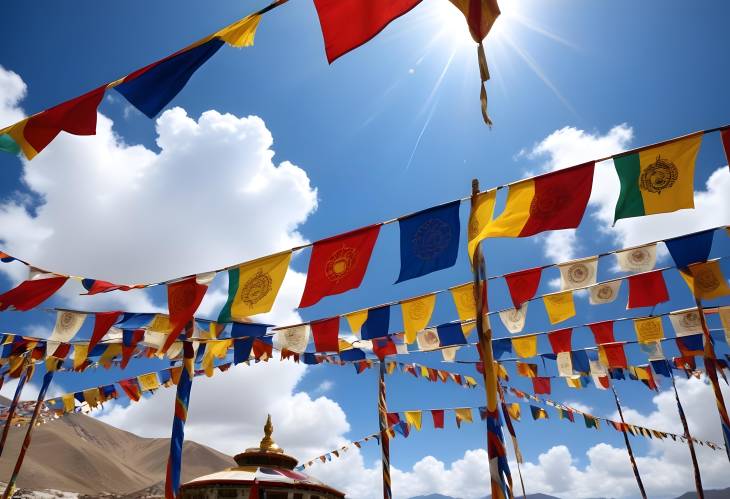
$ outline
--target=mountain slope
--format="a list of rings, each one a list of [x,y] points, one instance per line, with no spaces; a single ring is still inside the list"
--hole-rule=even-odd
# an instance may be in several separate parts
[[[18,480],[18,486],[31,489],[53,489],[91,494],[105,493],[127,494],[164,481],[170,440],[143,438],[116,428],[82,414],[70,414],[56,421],[36,427],[31,444]],[[183,448],[183,462],[182,477],[184,481],[235,465],[231,457],[194,442],[186,441]],[[12,428],[0,464],[0,481],[8,482],[27,427]]]

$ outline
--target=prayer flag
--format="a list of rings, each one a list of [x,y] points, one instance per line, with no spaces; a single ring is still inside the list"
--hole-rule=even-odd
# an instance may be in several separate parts
[[[656,242],[650,244],[616,252],[617,263],[620,269],[625,272],[639,273],[649,271],[654,268],[656,261]]]
[[[435,430],[436,429],[443,429],[444,427],[444,411],[442,410],[431,410],[432,417]]]
[[[591,305],[606,304],[611,303],[616,300],[621,286],[622,280],[614,280],[595,284],[589,288],[589,301]]]
[[[427,351],[434,350],[440,347],[439,337],[436,328],[428,328],[418,332],[417,337],[417,341],[418,349],[422,351]]]
[[[641,343],[648,343],[658,341],[664,338],[662,321],[661,317],[649,317],[651,318],[637,319],[633,321],[638,341]]]
[[[272,308],[288,269],[291,257],[291,250],[243,264],[228,270],[228,298],[218,317],[218,322],[227,322],[240,321],[253,315],[269,312]]]
[[[459,323],[448,323],[437,326],[437,332],[440,346],[462,345],[467,343]]]
[[[480,240],[491,237],[525,237],[534,235],[544,231],[572,228],[577,227],[581,221],[591,193],[594,168],[594,163],[590,162],[579,166],[546,174],[510,185],[504,210],[498,217],[486,224],[476,240]]]
[[[461,428],[460,427],[462,422],[472,423],[473,419],[472,408],[456,408],[454,410],[457,427]]]
[[[678,337],[675,340],[682,357],[700,356],[704,354],[704,349],[703,334],[697,334],[688,336]]]
[[[511,333],[520,333],[524,328],[526,318],[527,310],[529,303],[525,302],[518,308],[513,308],[505,310],[499,312],[500,319],[507,330]]]
[[[144,284],[128,286],[129,285],[120,285],[105,281],[92,279],[82,279],[81,281],[82,285],[87,292],[86,295],[93,295],[117,290],[124,291],[128,291],[134,289],[140,289],[146,287]]]
[[[368,310],[368,316],[361,328],[361,337],[363,340],[367,340],[384,337],[388,335],[390,316],[390,305],[375,308]]]
[[[728,129],[721,130],[720,135],[721,133],[721,139],[725,153],[726,159],[730,168],[730,128],[726,128]]]
[[[49,339],[52,341],[67,342],[71,341],[81,328],[86,318],[87,314],[61,310],[57,311],[55,326]]]
[[[726,342],[730,346],[730,305],[727,306],[723,306],[718,308],[718,313],[720,317],[722,327],[724,331]]]
[[[137,381],[142,391],[150,391],[158,389],[160,385],[157,373],[154,372],[141,375],[137,377]]]
[[[622,343],[610,343],[608,344],[599,345],[599,354],[601,351],[606,360],[609,368],[628,368],[627,360]]]
[[[1,145],[0,150],[16,153],[22,150],[27,159],[32,159],[39,153],[62,131],[76,135],[92,135],[96,134],[97,109],[104,95],[106,84],[87,93],[29,117],[0,131]]]
[[[471,259],[477,244],[480,240],[478,236],[487,224],[492,220],[496,201],[496,197],[497,189],[481,193],[476,196],[475,202],[471,209],[470,213],[468,231],[468,254]]]
[[[404,326],[406,343],[411,344],[416,340],[417,333],[425,328],[428,324],[431,318],[435,305],[436,297],[435,293],[425,296],[401,302],[401,307]]]
[[[422,411],[406,411],[404,413],[407,424],[414,427],[419,431],[421,430],[422,422]]]
[[[359,287],[367,269],[371,254],[379,233],[380,225],[375,225],[330,238],[315,242],[312,249],[304,292],[299,307],[307,307],[315,304],[326,296],[338,294]]]
[[[518,357],[525,358],[533,357],[537,355],[537,336],[533,334],[534,335],[521,336],[512,338],[512,348]]]
[[[665,244],[677,268],[682,269],[693,263],[699,263],[706,262],[710,255],[715,229],[712,229],[704,231],[665,240]]]
[[[383,361],[386,356],[393,355],[397,355],[397,349],[395,344],[390,337],[384,337],[382,338],[376,338],[372,340],[372,347],[373,351],[378,358]]]
[[[533,389],[534,393],[539,395],[544,394],[548,395],[551,393],[550,378],[546,377],[532,377]]]
[[[590,365],[588,357],[587,352],[583,350],[579,350],[577,351],[571,351],[571,359],[573,367],[576,372],[585,373],[590,373]]]
[[[537,376],[537,368],[538,368],[537,364],[531,363],[526,363],[518,361],[516,363],[516,368],[518,375],[525,376],[523,377],[533,378]]]
[[[50,277],[24,281],[16,287],[0,295],[0,311],[11,310],[27,311],[39,305],[61,288],[68,278],[59,276]]]
[[[572,348],[571,346],[572,332],[572,328],[564,329],[548,333],[548,339],[551,345],[553,352],[556,354],[563,352],[570,352]]]
[[[497,359],[501,358],[503,354],[512,353],[513,350],[512,345],[512,339],[508,337],[509,338],[500,338],[492,340],[492,346],[494,357]]]
[[[600,424],[597,418],[587,414],[583,414],[585,424],[586,428],[590,428],[592,427],[596,429],[599,429]]]
[[[406,13],[419,4],[421,0],[314,0],[322,31],[328,61],[330,64],[343,55],[357,48],[372,39],[391,22]]]
[[[572,357],[571,352],[567,351],[556,353],[556,360],[558,371],[559,376],[571,376],[574,374],[573,370],[572,361]]]
[[[515,402],[516,403],[512,403],[507,406],[507,411],[509,415],[509,417],[513,420],[520,421],[521,413],[521,409],[520,404]]]
[[[310,324],[316,352],[339,352],[339,345],[338,341],[339,329],[339,317],[335,317],[333,318],[317,321]]]
[[[476,304],[474,296],[474,286],[471,282],[451,289],[450,290],[457,312],[459,318],[462,323],[476,318]],[[465,334],[468,334],[475,326],[474,322],[469,324],[462,324],[462,328]]]
[[[401,282],[453,266],[456,261],[459,245],[460,224],[459,215],[460,201],[455,201],[450,203],[428,209],[406,217],[399,219],[401,268],[397,282]]]
[[[296,353],[303,353],[306,349],[310,335],[310,327],[304,323],[303,325],[295,326],[277,330],[276,335],[280,348]]]
[[[182,369],[179,381],[177,385],[169,455],[167,463],[165,490],[165,494],[166,498],[174,498],[179,497],[179,492],[181,476],[181,470],[185,423],[187,419],[190,394],[193,380],[193,375],[186,369]],[[184,358],[192,363],[193,355],[192,344],[186,343],[185,345]]]
[[[500,10],[496,0],[450,0],[452,4],[458,8],[464,15],[467,22],[472,39],[477,43],[481,42],[488,34],[497,18],[500,14]]]
[[[543,296],[544,304],[551,324],[562,322],[576,315],[575,307],[573,297],[573,291],[570,290],[557,293],[549,294]]]
[[[534,420],[545,419],[549,419],[549,417],[547,413],[543,408],[532,405],[530,405],[531,412],[533,419]]]
[[[702,333],[703,331],[701,323],[700,311],[696,308],[691,308],[686,310],[670,312],[669,318],[675,332],[676,336],[685,336],[693,334]]]
[[[539,286],[542,270],[540,267],[507,274],[504,276],[508,287],[511,298],[515,308],[519,308],[524,303],[532,299],[535,295]]]
[[[185,327],[193,320],[193,316],[203,299],[207,290],[207,284],[202,284],[197,276],[193,276],[183,280],[168,284],[167,289],[169,314],[171,329],[162,348],[163,353],[167,351],[174,341],[176,341]]]
[[[628,277],[628,283],[629,293],[627,309],[646,307],[651,307],[669,300],[668,290],[661,270],[654,271],[633,275]]]
[[[367,319],[368,315],[368,309],[358,311],[349,313],[344,316],[350,328],[352,333],[356,336],[360,337],[361,331],[362,326]]]
[[[557,265],[560,272],[561,286],[561,290],[570,290],[590,286],[596,283],[598,256],[586,258]]]
[[[74,344],[73,367],[74,370],[78,370],[84,365],[88,355],[88,344]]]
[[[695,162],[702,140],[702,134],[697,134],[662,145],[646,149],[634,154],[615,156],[613,160],[621,185],[620,193],[615,212],[614,222],[620,219],[675,211],[694,207],[693,191]]]
[[[730,295],[730,288],[717,260],[702,263],[692,264],[680,272],[681,275],[692,292],[697,299],[713,299]]]

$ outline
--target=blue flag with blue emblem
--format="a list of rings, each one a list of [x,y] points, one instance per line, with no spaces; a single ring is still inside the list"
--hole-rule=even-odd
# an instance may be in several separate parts
[[[400,236],[401,267],[399,276],[396,282],[400,282],[425,275],[436,271],[451,267],[455,264],[459,248],[460,226],[459,211],[460,201],[455,201],[450,203],[425,210],[399,220]]]

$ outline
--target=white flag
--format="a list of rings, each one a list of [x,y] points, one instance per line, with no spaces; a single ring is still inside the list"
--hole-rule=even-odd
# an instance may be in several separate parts
[[[86,318],[86,314],[67,311],[58,311],[57,313],[56,322],[52,333],[49,339],[55,341],[67,343],[76,335],[82,326]]]
[[[635,273],[646,272],[652,270],[656,262],[656,243],[652,243],[647,245],[639,247],[621,251],[615,253],[617,260],[617,264],[622,271]]]
[[[561,276],[561,290],[565,291],[588,286],[596,283],[598,256],[586,258],[558,265]]]
[[[649,361],[666,359],[665,358],[662,347],[660,341],[651,341],[653,342],[641,343],[638,344],[642,351],[647,354]]]
[[[303,353],[306,349],[310,335],[310,330],[309,325],[305,324],[281,329],[276,331],[276,338],[280,349],[285,349],[295,353]]]
[[[702,331],[700,314],[697,308],[693,308],[685,310],[670,312],[669,317],[677,337],[680,337],[704,332]]]
[[[528,303],[524,302],[518,310],[514,308],[498,312],[499,316],[506,329],[511,333],[519,333],[524,329],[527,311]]]
[[[427,328],[417,333],[417,343],[419,350],[426,351],[438,349],[440,345],[439,337],[435,328]]]
[[[443,360],[446,362],[453,362],[455,361],[456,353],[459,349],[461,347],[455,346],[451,347],[448,347],[441,349],[442,357],[443,355]]]
[[[559,376],[566,377],[573,376],[573,372],[571,352],[561,352],[557,354],[556,360]]]
[[[596,284],[589,288],[590,295],[589,302],[593,305],[612,303],[617,297],[621,286],[622,280],[615,280]]]

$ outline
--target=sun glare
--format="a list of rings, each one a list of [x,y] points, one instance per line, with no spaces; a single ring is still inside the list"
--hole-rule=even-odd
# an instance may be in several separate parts
[[[434,0],[429,5],[430,11],[428,15],[431,22],[436,26],[440,36],[444,36],[451,40],[454,45],[468,45],[473,46],[474,42],[470,35],[464,15],[448,0]],[[504,5],[500,4],[501,14],[496,21],[489,34],[488,39],[494,39],[502,37],[507,34],[510,18],[517,17],[516,7],[515,2],[503,2]]]

